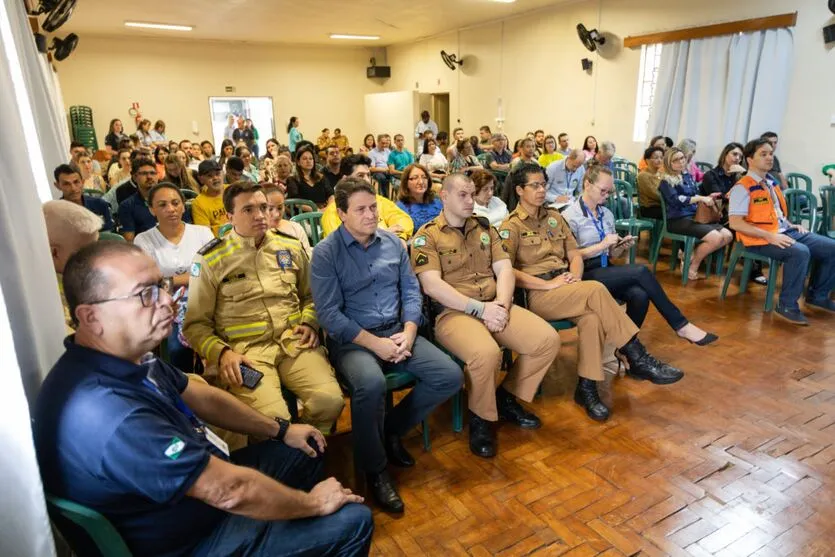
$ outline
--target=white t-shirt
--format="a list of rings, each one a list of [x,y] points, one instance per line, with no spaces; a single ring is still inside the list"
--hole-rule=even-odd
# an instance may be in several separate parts
[[[163,236],[157,227],[148,230],[137,235],[134,239],[134,243],[153,257],[165,278],[190,271],[193,258],[201,247],[214,239],[211,229],[200,225],[194,225],[186,223],[184,232],[179,244],[173,244]]]

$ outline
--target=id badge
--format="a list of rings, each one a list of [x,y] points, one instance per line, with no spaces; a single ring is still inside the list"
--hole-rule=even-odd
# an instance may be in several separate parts
[[[210,428],[206,427],[205,430],[206,439],[213,445],[222,452],[228,457],[230,456],[230,451],[227,443],[214,433]]]
[[[604,268],[608,266],[608,253],[603,252],[600,257],[601,263],[601,267],[603,267]]]

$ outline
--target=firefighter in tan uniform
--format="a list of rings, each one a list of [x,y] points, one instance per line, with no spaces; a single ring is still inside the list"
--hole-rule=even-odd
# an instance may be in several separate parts
[[[569,226],[556,209],[544,207],[547,182],[541,166],[523,165],[513,171],[509,178],[512,193],[518,200],[518,205],[502,225],[499,234],[514,266],[517,285],[527,290],[528,308],[546,320],[568,319],[575,322],[578,329],[578,374],[580,378],[575,394],[575,401],[583,407],[592,419],[605,421],[611,413],[598,397],[597,382],[604,380],[601,357],[606,340],[619,347],[618,357],[628,365],[628,375],[658,384],[677,382],[684,375],[681,371],[652,357],[636,337],[639,330],[618,305],[604,285],[595,281],[580,281],[583,274],[583,259]]]
[[[220,382],[232,393],[253,408],[271,417],[289,419],[290,415],[281,392],[282,384],[298,396],[304,407],[302,419],[324,432],[328,432],[344,406],[344,399],[323,349],[319,346],[318,327],[309,281],[309,261],[299,241],[292,237],[267,228],[267,200],[260,186],[236,182],[224,191],[224,203],[234,228],[222,239],[216,239],[200,249],[192,266],[189,288],[189,301],[183,331],[191,346],[211,364],[217,364]],[[265,374],[254,390],[242,386],[241,363]]]
[[[491,424],[500,418],[524,428],[538,428],[541,424],[539,418],[522,407],[516,397],[530,403],[559,349],[559,336],[546,322],[528,311],[512,304],[514,285],[513,271],[497,232],[485,218],[472,217],[474,186],[471,180],[462,174],[455,174],[444,179],[441,195],[444,208],[439,216],[422,227],[413,240],[411,257],[413,266],[425,293],[431,298],[436,311],[435,339],[465,364],[470,415],[470,450],[478,456],[491,457],[496,454],[495,437]],[[501,386],[495,389],[502,358],[502,346],[509,348],[519,355]]]

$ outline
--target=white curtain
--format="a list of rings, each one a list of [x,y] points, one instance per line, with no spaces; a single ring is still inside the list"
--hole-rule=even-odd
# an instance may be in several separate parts
[[[764,31],[685,41],[663,45],[657,84],[649,121],[648,136],[665,135],[677,141],[684,138],[694,139],[698,145],[696,159],[714,163],[724,145],[732,141],[744,143],[767,131],[780,132],[786,110],[794,52],[792,32],[788,29],[774,29]]]
[[[0,138],[0,288],[0,386],[0,407],[2,411],[0,422],[0,469],[4,471],[3,495],[0,499],[0,520],[4,531],[0,538],[0,556],[51,556],[54,551],[32,439],[29,408],[43,378],[62,352],[63,317],[40,204],[55,194],[50,173],[53,167],[68,159],[66,125],[53,74],[36,50],[22,0],[0,0],[0,121],[4,124]]]

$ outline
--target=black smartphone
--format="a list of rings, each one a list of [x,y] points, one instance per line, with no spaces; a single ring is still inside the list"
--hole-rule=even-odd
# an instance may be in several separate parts
[[[255,389],[258,384],[261,380],[263,378],[264,374],[248,366],[241,364],[240,369],[244,386],[250,389]]]

